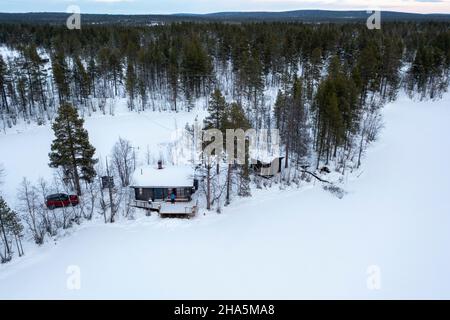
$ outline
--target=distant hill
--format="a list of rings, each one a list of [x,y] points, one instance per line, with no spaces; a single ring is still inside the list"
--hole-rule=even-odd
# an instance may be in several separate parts
[[[203,17],[224,20],[272,20],[305,21],[311,22],[312,21],[332,21],[351,21],[366,20],[370,14],[365,11],[338,11],[316,10],[295,10],[297,11],[274,12],[227,12],[213,13],[199,16]],[[398,12],[382,11],[381,14],[382,18],[389,20],[450,20],[450,14],[423,14]]]
[[[133,25],[144,25],[153,23],[190,22],[209,21],[232,22],[242,22],[249,21],[253,22],[266,21],[303,22],[311,23],[318,22],[361,22],[366,21],[370,14],[365,11],[337,11],[315,10],[295,10],[297,11],[274,12],[221,12],[206,14],[194,14],[186,13],[167,15],[120,15],[98,14],[82,14],[83,23],[94,24],[109,24],[111,23]],[[41,13],[0,13],[0,23],[34,23],[61,24],[65,22],[69,14],[65,13],[53,13],[43,12]],[[425,14],[381,11],[382,21],[446,21],[450,22],[450,14]]]

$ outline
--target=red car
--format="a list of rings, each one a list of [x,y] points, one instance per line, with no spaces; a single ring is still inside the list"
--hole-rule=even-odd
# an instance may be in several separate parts
[[[51,210],[58,208],[73,206],[75,206],[79,204],[79,199],[77,195],[57,194],[53,194],[55,195],[51,195],[46,198],[46,206]]]

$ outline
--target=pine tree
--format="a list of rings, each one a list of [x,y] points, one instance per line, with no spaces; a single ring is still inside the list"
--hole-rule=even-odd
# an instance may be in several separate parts
[[[2,197],[0,197],[0,227],[1,237],[4,247],[4,253],[1,253],[1,262],[4,263],[10,260],[11,258],[12,250],[11,250],[7,232],[8,231],[7,226],[9,213],[10,209],[9,208],[6,204]]]
[[[178,95],[179,87],[179,65],[177,52],[174,48],[169,51],[168,59],[167,78],[171,91],[173,105],[172,109],[177,112],[178,111],[177,104]]]
[[[303,97],[304,95],[302,82],[300,78],[295,77],[293,86],[292,91],[292,109],[291,116],[292,120],[291,131],[290,135],[291,135],[290,141],[292,153],[296,156],[296,162],[298,166],[301,158],[305,158],[308,154],[308,147],[310,140],[309,131],[307,125],[307,116],[305,107],[305,103]]]
[[[291,158],[291,154],[295,154],[297,163],[298,164],[300,159],[306,156],[308,152],[309,136],[307,128],[307,119],[305,107],[302,80],[294,76],[294,80],[292,86],[286,94],[279,90],[274,110],[274,115],[277,129],[279,130],[281,141],[285,147],[285,168],[288,168]]]
[[[21,243],[23,228],[17,213],[9,208],[4,200],[0,195],[0,239],[4,246],[3,252],[0,252],[1,263],[7,262],[11,260],[13,252],[12,243],[15,242],[19,256],[23,256],[23,251]]]
[[[68,81],[69,77],[67,64],[66,63],[64,54],[62,50],[59,50],[53,58],[52,64],[53,74],[54,81],[58,90],[59,103],[64,103],[62,102],[67,101],[70,95],[70,90]]]
[[[47,110],[47,102],[46,87],[45,85],[47,77],[44,60],[40,56],[37,51],[37,47],[33,44],[25,48],[24,53],[25,61],[24,66],[27,73],[29,83],[30,95],[32,104],[37,103],[39,110],[39,120],[43,122],[44,112],[48,111]]]
[[[129,108],[130,110],[134,110],[134,103],[135,97],[137,90],[137,79],[135,71],[133,64],[129,61],[127,66],[126,77],[126,89],[128,93],[129,99]]]
[[[88,65],[87,70],[89,81],[89,94],[92,94],[94,98],[96,97],[96,93],[95,86],[97,74],[97,66],[94,58],[91,58]]]
[[[312,100],[314,94],[314,90],[316,89],[321,76],[322,64],[323,66],[322,57],[322,48],[316,48],[311,52],[311,56],[309,60],[309,63],[305,63],[304,76],[306,80],[306,95],[308,99]]]
[[[88,98],[89,94],[90,79],[89,74],[83,64],[80,58],[77,56],[74,60],[74,69],[73,74],[77,89],[77,95],[79,96],[79,100],[83,103],[85,103]]]
[[[208,129],[217,129],[223,131],[223,127],[227,105],[226,101],[219,89],[215,89],[210,98],[208,108],[209,116],[204,120],[205,128]]]
[[[210,58],[203,48],[201,43],[197,36],[192,37],[194,38],[188,40],[183,49],[184,54],[181,66],[181,72],[182,72],[186,96],[189,97],[194,96],[199,97],[211,75],[212,69]]]
[[[242,106],[237,103],[232,103],[230,106],[228,124],[228,129],[241,129],[245,131],[251,128],[250,123],[246,116]],[[239,196],[246,197],[251,196],[250,183],[250,176],[249,167],[250,163],[249,158],[249,152],[247,143],[246,141],[245,156],[245,164],[239,165],[239,181],[238,192]],[[231,166],[229,166],[229,170],[231,170]],[[230,154],[229,150],[226,151]],[[234,152],[230,153],[234,155]],[[230,182],[228,180],[228,185]]]
[[[225,132],[224,127],[226,119],[226,114],[227,104],[225,99],[219,89],[215,89],[210,98],[208,107],[209,115],[204,121],[205,129],[215,129],[220,130],[224,134]],[[219,163],[216,163],[216,170],[218,176],[220,170]]]
[[[94,167],[98,159],[94,159],[95,149],[89,142],[88,132],[83,128],[84,120],[80,118],[76,109],[71,105],[66,103],[60,106],[57,117],[52,127],[56,138],[53,142],[51,148],[51,153],[49,154],[50,162],[50,167],[55,168],[62,167],[66,179],[72,182],[78,195],[82,194],[80,183],[81,180],[91,183],[96,175]]]
[[[143,111],[146,109],[147,99],[147,88],[144,80],[141,76],[138,80],[138,92],[140,97],[141,103],[141,111]]]
[[[361,104],[364,104],[369,90],[374,92],[380,88],[380,81],[381,59],[379,49],[375,43],[372,43],[362,50],[361,55],[359,59],[358,66],[360,73],[362,84]]]
[[[3,112],[7,113],[9,112],[9,108],[8,103],[6,92],[6,86],[7,82],[6,80],[7,72],[7,68],[2,56],[0,54],[0,99],[2,108],[1,112],[3,113]]]
[[[9,221],[9,227],[10,231],[14,238],[14,241],[16,245],[17,252],[19,255],[19,257],[24,255],[24,251],[22,245],[21,239],[23,238],[23,233],[24,227],[21,222],[20,218],[17,212],[10,210],[10,213],[8,221]]]
[[[114,90],[114,95],[117,96],[118,94],[118,82],[121,80],[122,76],[122,62],[120,58],[120,52],[117,50],[112,50],[109,56],[108,63],[109,67],[109,71],[111,72],[113,80]]]
[[[342,122],[339,111],[338,100],[334,83],[332,79],[328,78],[322,83],[320,85],[315,99],[314,106],[316,121],[316,147],[318,159],[317,162],[317,168],[319,167],[321,158],[324,152],[326,152],[328,162],[329,158],[331,145],[333,141],[333,136],[336,132],[335,128],[339,128]]]
[[[20,76],[17,82],[17,84],[18,102],[24,118],[25,120],[29,120],[31,117],[33,113],[32,106],[29,102],[30,102],[28,98],[27,91],[27,80],[25,76]]]

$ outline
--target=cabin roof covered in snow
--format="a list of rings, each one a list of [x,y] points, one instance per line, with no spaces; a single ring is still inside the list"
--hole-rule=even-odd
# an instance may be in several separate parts
[[[164,166],[163,169],[158,169],[157,165],[153,166],[144,166],[136,169],[133,175],[133,187],[169,187],[192,187],[194,178],[194,171],[191,166],[184,165],[180,166]]]

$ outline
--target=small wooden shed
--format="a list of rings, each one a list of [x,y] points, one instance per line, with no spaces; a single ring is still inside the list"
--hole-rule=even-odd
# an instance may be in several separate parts
[[[258,159],[252,159],[252,163],[253,163],[251,166],[255,173],[256,174],[265,177],[272,177],[279,173],[281,173],[282,169],[282,162],[284,158],[285,157],[270,157],[272,158]]]

